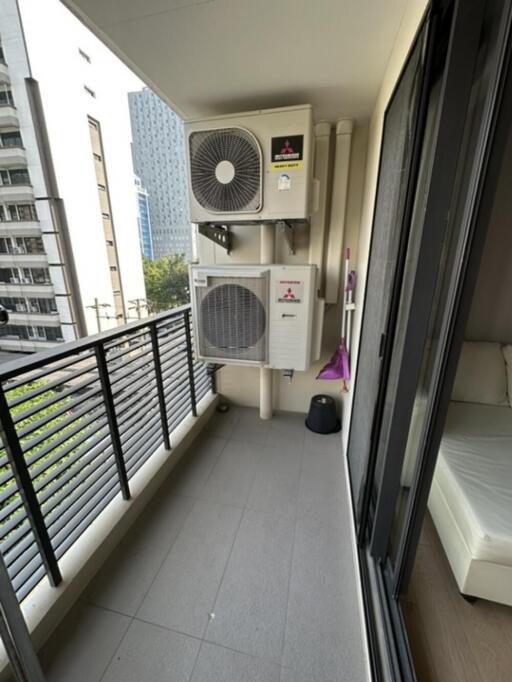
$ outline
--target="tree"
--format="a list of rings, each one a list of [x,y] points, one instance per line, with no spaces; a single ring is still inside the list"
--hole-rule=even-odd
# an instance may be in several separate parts
[[[188,303],[190,299],[189,289],[188,268],[183,254],[172,254],[155,260],[143,259],[143,265],[147,300],[150,311],[154,313],[164,311]]]

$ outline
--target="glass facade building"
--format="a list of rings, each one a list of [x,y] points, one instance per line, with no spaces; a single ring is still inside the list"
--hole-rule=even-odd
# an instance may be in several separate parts
[[[150,260],[154,259],[154,254],[151,230],[148,193],[141,183],[140,179],[136,177],[135,182],[137,199],[138,217],[139,235],[141,250],[143,257]]]
[[[183,253],[189,261],[191,256],[191,228],[189,219],[184,135],[182,122],[178,115],[148,88],[128,94],[133,143],[132,148],[134,169],[147,193],[151,221],[150,226],[154,258],[172,254]]]

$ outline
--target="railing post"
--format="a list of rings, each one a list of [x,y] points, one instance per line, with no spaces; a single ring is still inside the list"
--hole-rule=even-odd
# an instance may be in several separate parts
[[[40,506],[18,436],[2,384],[0,384],[0,428],[2,441],[8,457],[18,489],[24,505],[31,528],[44,564],[47,575],[52,586],[57,586],[62,580],[60,571]]]
[[[189,378],[190,396],[192,413],[195,418],[197,415],[195,386],[195,382],[193,362],[192,344],[190,326],[190,310],[186,309],[184,313],[186,344]]]
[[[96,357],[99,377],[105,402],[107,417],[119,479],[123,498],[126,500],[130,500],[130,492],[127,474],[122,452],[122,445],[115,410],[114,401],[110,379],[107,364],[104,346],[100,342],[95,348]]]
[[[150,324],[150,331],[153,355],[157,390],[159,404],[160,414],[164,445],[166,450],[170,450],[171,448],[169,434],[168,420],[166,406],[161,366],[160,351],[158,343],[158,336],[156,322]]]
[[[44,676],[30,636],[29,632],[4,562],[0,555],[0,633],[11,667],[16,679],[31,682],[44,682]]]

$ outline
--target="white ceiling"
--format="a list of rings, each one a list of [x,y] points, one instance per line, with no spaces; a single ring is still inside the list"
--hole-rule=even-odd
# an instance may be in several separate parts
[[[316,118],[334,120],[344,115],[361,121],[370,115],[403,14],[407,0],[62,0],[150,85],[185,117],[217,114],[309,102],[314,106]]]

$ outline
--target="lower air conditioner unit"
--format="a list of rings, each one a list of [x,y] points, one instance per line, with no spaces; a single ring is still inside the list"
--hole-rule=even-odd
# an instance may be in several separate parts
[[[319,323],[316,314],[316,285],[317,267],[313,265],[193,266],[190,269],[195,346],[198,357],[209,362],[259,366],[280,369],[307,370],[317,355],[314,328]]]

